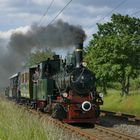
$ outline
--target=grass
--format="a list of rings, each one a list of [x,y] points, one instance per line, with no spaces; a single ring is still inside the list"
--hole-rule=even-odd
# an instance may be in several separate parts
[[[134,115],[139,116],[140,116],[140,92],[138,91],[131,91],[129,96],[122,97],[120,96],[120,92],[115,90],[109,90],[108,93],[108,95],[104,97],[104,105],[100,108],[104,110],[113,111],[120,112]]]
[[[61,129],[52,124],[49,123],[45,121],[44,122],[32,114],[31,114],[27,112],[22,108],[20,108],[13,103],[6,100],[4,100],[0,98],[0,111],[1,109],[0,116],[0,140],[54,140],[73,139],[78,139],[72,136],[74,135],[68,134]]]

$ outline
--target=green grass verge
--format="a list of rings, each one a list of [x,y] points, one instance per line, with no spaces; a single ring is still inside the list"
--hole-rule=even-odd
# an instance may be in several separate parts
[[[120,95],[120,91],[113,90],[109,90],[108,93],[108,95],[103,98],[104,102],[104,105],[100,108],[103,110],[113,111],[125,113],[134,115],[139,116],[140,116],[140,91],[136,91],[130,92],[130,95],[129,96],[121,97]]]
[[[53,140],[72,139],[77,139],[72,134],[68,134],[58,127],[50,123],[45,121],[41,121],[38,117],[34,115],[29,113],[22,108],[20,108],[12,102],[6,101],[8,100],[2,99],[0,97],[0,140]]]

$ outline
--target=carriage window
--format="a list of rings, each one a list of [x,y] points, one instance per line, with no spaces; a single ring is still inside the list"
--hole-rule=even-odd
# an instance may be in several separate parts
[[[21,77],[21,82],[24,83],[24,74],[22,74]]]
[[[27,73],[25,73],[25,83],[27,83],[29,78],[29,74]]]
[[[13,85],[16,86],[17,84],[17,77],[13,78]]]

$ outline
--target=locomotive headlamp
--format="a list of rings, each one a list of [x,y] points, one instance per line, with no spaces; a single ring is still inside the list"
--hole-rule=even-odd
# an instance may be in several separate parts
[[[87,63],[83,61],[82,64],[85,68],[87,65]]]
[[[103,98],[104,94],[100,92],[99,95],[99,97]]]
[[[62,93],[62,95],[65,99],[66,98],[68,97],[68,93],[64,92],[66,93]]]
[[[82,103],[82,109],[85,111],[89,111],[91,108],[91,103],[88,101],[86,101]]]

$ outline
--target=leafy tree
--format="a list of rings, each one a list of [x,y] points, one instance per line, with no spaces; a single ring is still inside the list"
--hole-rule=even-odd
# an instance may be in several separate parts
[[[95,34],[93,34],[93,38],[90,42],[87,48],[87,53],[85,58],[89,63],[89,68],[90,68],[96,73],[96,77],[103,83],[104,90],[106,93],[106,86],[108,81],[119,81],[122,87],[122,95],[127,95],[129,92],[130,82],[130,78],[133,78],[139,75],[138,74],[137,72],[140,68],[140,19],[136,18],[127,16],[129,15],[123,16],[119,14],[113,14],[111,18],[111,22],[108,22],[104,24],[97,24],[98,28],[98,32]]]
[[[26,64],[26,66],[30,67],[30,66],[38,64],[42,61],[47,60],[47,58],[52,58],[52,57],[54,54],[55,53],[48,49],[45,50],[36,50],[30,54],[30,55]]]

